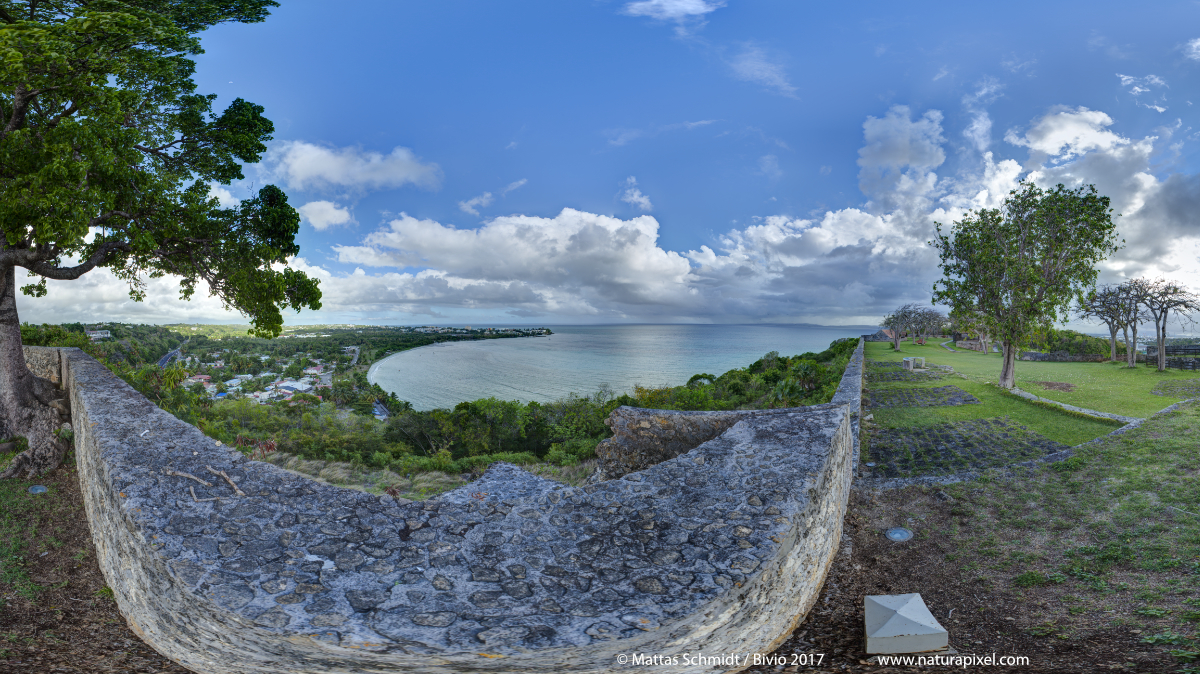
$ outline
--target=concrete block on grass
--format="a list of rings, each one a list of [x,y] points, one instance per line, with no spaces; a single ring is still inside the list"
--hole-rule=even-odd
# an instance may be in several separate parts
[[[900,595],[874,595],[865,597],[866,654],[913,653],[943,649],[948,646],[948,633],[929,611],[918,592]]]

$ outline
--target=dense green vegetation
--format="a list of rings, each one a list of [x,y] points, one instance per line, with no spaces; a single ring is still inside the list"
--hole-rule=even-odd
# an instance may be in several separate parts
[[[1046,353],[1064,353],[1068,355],[1101,355],[1106,357],[1110,355],[1110,342],[1106,339],[1087,335],[1070,330],[1048,327],[1033,332],[1029,339],[1028,350]],[[1119,357],[1125,356],[1126,350],[1124,340],[1117,339],[1117,353]]]
[[[270,359],[262,367],[300,355],[328,362],[350,362],[344,347],[355,346],[360,347],[359,364],[368,365],[392,353],[442,342],[521,337],[521,333],[485,332],[481,330],[453,333],[423,333],[404,328],[372,326],[304,326],[300,328],[286,328],[280,338],[267,340],[248,335],[249,326],[197,326],[176,325],[168,326],[180,334],[191,338],[187,348],[188,353],[205,354],[223,353],[268,355]]]
[[[85,336],[85,325],[78,323],[36,326],[27,323],[21,325],[22,344],[30,346],[68,346],[82,348],[90,354],[109,363],[126,362],[132,364],[153,363],[177,347],[187,338],[183,335],[163,326],[119,324],[106,324],[102,329],[110,331],[111,339],[93,343]]]

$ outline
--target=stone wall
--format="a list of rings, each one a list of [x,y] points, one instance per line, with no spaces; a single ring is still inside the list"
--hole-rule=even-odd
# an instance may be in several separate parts
[[[204,673],[363,672],[571,672],[664,671],[660,666],[617,666],[617,654],[769,652],[812,607],[839,541],[855,456],[854,403],[754,416],[738,421],[700,446],[626,476],[577,489],[548,481],[506,464],[496,464],[477,481],[428,501],[407,503],[315,482],[265,463],[250,461],[155,406],[80,350],[27,347],[27,361],[38,374],[64,382],[70,395],[81,488],[102,570],[130,627],[157,651],[195,671]],[[667,668],[679,672],[714,671],[697,665]]]
[[[851,422],[855,445],[854,461],[856,467],[859,445],[859,419],[861,415],[864,336],[852,355],[833,399],[830,404],[792,408],[759,410],[707,411],[681,411],[648,409],[623,406],[615,410],[605,422],[614,435],[600,443],[595,450],[602,464],[594,477],[596,481],[616,478],[657,464],[686,452],[723,433],[739,421],[777,414],[816,411],[849,405],[852,415]]]

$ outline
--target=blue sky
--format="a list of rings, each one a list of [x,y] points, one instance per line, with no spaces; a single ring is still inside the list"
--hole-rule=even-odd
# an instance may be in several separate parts
[[[1093,183],[1112,198],[1127,247],[1104,267],[1103,281],[1160,273],[1200,286],[1200,182],[1197,178],[1200,94],[1200,7],[1195,3],[806,3],[757,0],[559,0],[543,2],[284,2],[265,23],[217,27],[204,35],[196,82],[223,106],[237,96],[263,105],[277,128],[269,154],[240,182],[213,192],[228,203],[271,181],[282,186],[304,217],[296,266],[322,278],[326,308],[288,317],[288,322],[427,323],[755,322],[871,323],[898,303],[929,300],[937,259],[925,245],[936,221],[951,222],[969,208],[994,206],[1021,176],[1042,182]],[[22,302],[22,318],[38,321],[69,315],[147,322],[236,320],[212,300],[177,301],[169,279],[150,281],[157,291],[143,304],[129,302],[121,285],[103,272],[54,287],[48,299]]]

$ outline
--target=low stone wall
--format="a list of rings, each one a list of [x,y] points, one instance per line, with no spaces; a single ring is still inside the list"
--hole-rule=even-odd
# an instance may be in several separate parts
[[[619,666],[617,654],[769,652],[785,637],[815,602],[840,538],[855,452],[854,413],[844,404],[744,418],[698,447],[623,478],[576,489],[539,478],[508,464],[496,464],[477,481],[428,501],[406,503],[313,481],[265,463],[251,461],[155,406],[101,365],[77,349],[26,348],[27,361],[37,374],[64,383],[70,395],[79,477],[101,568],[130,627],[157,651],[197,672],[208,673],[713,671],[712,666]]]
[[[615,478],[647,468],[680,455],[723,433],[739,421],[777,414],[824,410],[849,405],[854,443],[854,464],[856,468],[859,446],[859,422],[862,406],[863,353],[865,338],[861,338],[852,355],[831,404],[792,408],[760,410],[706,411],[681,411],[648,409],[623,406],[614,411],[605,422],[615,435],[597,445],[596,452],[602,465],[594,477],[596,481]]]

